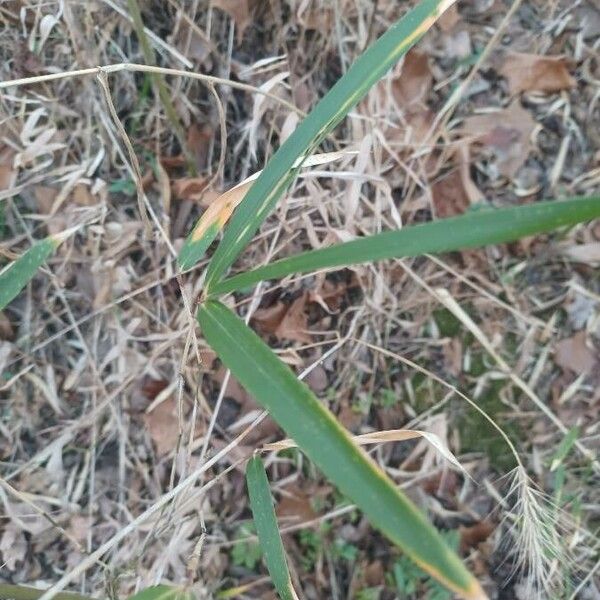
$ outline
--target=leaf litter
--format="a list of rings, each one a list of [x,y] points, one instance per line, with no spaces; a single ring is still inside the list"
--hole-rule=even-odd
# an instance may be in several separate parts
[[[120,191],[130,177],[109,144],[110,134],[88,82],[72,79],[2,95],[12,119],[4,122],[0,167],[0,247],[3,262],[26,252],[26,225],[35,240],[70,227],[76,215],[98,210],[102,219],[81,229],[49,266],[64,290],[62,298],[45,273],[2,311],[3,384],[10,381],[10,398],[2,397],[2,471],[21,491],[45,497],[39,504],[95,548],[162,495],[197,463],[205,429],[224,380],[224,370],[199,341],[203,367],[196,366],[172,263],[162,242],[144,239],[132,198]],[[506,3],[481,1],[452,6],[441,22],[366,99],[322,151],[357,151],[369,135],[368,153],[341,164],[344,171],[364,170],[366,178],[350,182],[320,175],[299,179],[237,267],[243,269],[275,256],[477,208],[478,204],[502,205],[595,190],[598,185],[594,48],[589,18],[554,35],[570,19],[570,7],[561,2],[565,22],[552,22],[549,5],[540,8],[534,28],[525,9],[510,23],[501,49],[480,70],[444,132],[427,139],[436,115],[506,12]],[[443,395],[435,382],[422,380],[345,336],[351,329],[355,337],[393,349],[470,391],[503,427],[519,429],[514,440],[531,475],[552,494],[575,492],[589,506],[594,490],[578,476],[582,465],[574,452],[563,459],[566,490],[558,491],[545,468],[561,439],[478,351],[468,336],[395,261],[287,283],[284,290],[267,288],[250,321],[295,369],[311,368],[306,381],[358,436],[391,429],[431,432],[481,486],[475,487],[428,440],[376,444],[367,449],[402,485],[413,486],[443,528],[461,527],[463,548],[489,591],[518,595],[525,566],[507,583],[508,569],[495,568],[500,554],[510,566],[511,555],[497,548],[501,514],[512,514],[496,454],[468,444],[465,434],[466,407]],[[544,401],[560,404],[559,417],[589,438],[598,415],[592,380],[597,371],[596,232],[591,226],[578,228],[556,246],[544,238],[529,245],[489,249],[475,262],[457,256],[443,257],[464,279],[459,279],[427,259],[409,264],[422,278],[448,290],[485,332],[495,351],[517,367]],[[197,9],[173,0],[143,14],[147,28],[166,37],[157,55],[163,66],[178,66],[175,49],[201,72],[230,75],[255,86],[274,85],[273,91],[307,111],[367,43],[404,10],[402,3],[342,3],[336,8],[298,1],[286,13],[251,2],[200,2]],[[168,79],[197,160],[198,177],[190,177],[159,103],[143,93],[142,80],[125,73],[114,79],[114,99],[147,175],[144,189],[178,249],[199,213],[223,218],[234,206],[209,207],[256,170],[297,124],[297,117],[268,101],[217,86],[226,110],[229,139],[224,170],[215,181],[220,147],[214,98],[198,84]],[[115,551],[110,567],[134,564],[136,574],[110,581],[123,595],[158,579],[180,583],[189,576],[199,596],[225,582],[260,584],[261,568],[241,570],[228,551],[244,518],[243,482],[237,461],[282,435],[272,424],[212,465],[207,492],[199,484],[177,498],[174,508],[134,531]],[[361,521],[337,514],[340,501],[310,468],[283,453],[267,455],[276,495],[298,527],[315,516],[357,547],[354,566],[370,575],[354,582],[345,560],[323,550],[313,568],[304,569],[310,534],[321,535],[326,550],[333,537],[316,526],[285,539],[291,562],[315,597],[358,595],[367,586],[391,593],[385,578],[396,560]],[[106,3],[87,3],[58,15],[54,7],[16,10],[10,2],[2,15],[11,25],[0,43],[3,79],[11,79],[11,58],[25,36],[43,43],[29,63],[39,73],[103,63],[102,56],[142,63],[129,23]],[[57,530],[22,506],[0,524],[2,559],[12,581],[54,581],[46,561],[65,571],[82,559]],[[255,419],[258,407],[232,382],[225,392],[238,406],[232,411],[222,404],[208,452],[218,452]],[[145,378],[175,386],[165,399],[149,410],[150,398],[136,390]],[[85,589],[102,597],[106,575],[99,564],[86,572]],[[446,423],[407,425],[438,404]],[[185,563],[207,528],[197,570],[190,576]],[[191,299],[203,292],[198,270],[182,282]],[[556,160],[569,130],[572,136],[562,163]],[[26,530],[39,525],[45,538],[37,543]],[[250,150],[244,131],[253,131],[257,161]],[[181,428],[184,451],[173,456]],[[355,213],[344,211],[350,189]],[[419,580],[416,598],[431,591]],[[579,544],[582,565],[586,564],[586,544]],[[246,297],[234,298],[244,316]],[[153,160],[163,165],[164,175],[154,173]],[[479,442],[491,435],[480,425]],[[105,23],[101,34],[87,25]],[[421,472],[428,485],[414,485]]]

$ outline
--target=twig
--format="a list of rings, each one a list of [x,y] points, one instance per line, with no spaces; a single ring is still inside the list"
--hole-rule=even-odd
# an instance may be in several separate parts
[[[163,67],[145,65],[136,63],[116,63],[116,64],[100,66],[92,68],[81,69],[11,80],[0,81],[0,89],[4,89],[9,87],[29,85],[63,79],[71,77],[78,77],[92,75],[97,75],[99,71],[109,74],[120,72],[144,72],[185,77],[202,81],[206,83],[224,85],[247,92],[260,94],[277,102],[301,116],[306,114],[288,101],[255,86],[231,80],[204,74],[182,70]]]

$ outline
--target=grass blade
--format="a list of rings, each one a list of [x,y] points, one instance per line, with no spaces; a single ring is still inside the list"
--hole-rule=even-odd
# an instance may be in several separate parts
[[[229,219],[235,208],[244,200],[251,185],[260,175],[262,171],[253,174],[227,191],[223,193],[213,201],[197,222],[181,250],[178,259],[179,265],[182,270],[186,270],[192,267],[203,257],[206,250],[216,237]],[[296,161],[295,166],[304,167],[318,166],[330,163],[355,152],[343,151],[319,154]]]
[[[50,236],[36,243],[20,257],[5,268],[0,274],[0,310],[4,309],[8,303],[12,301],[34,276],[38,269],[60,244],[77,229],[73,228],[56,235]]]
[[[337,487],[364,511],[374,525],[405,551],[419,566],[464,598],[481,599],[486,597],[479,585],[422,514],[364,452],[353,441],[349,434],[315,396],[251,329],[220,302],[208,301],[200,308],[198,318],[206,340],[237,379],[270,413],[273,418]]]
[[[46,590],[28,586],[2,583],[0,583],[0,600],[6,599],[15,600],[37,600],[44,594]],[[63,592],[55,594],[54,598],[56,600],[95,600],[95,598],[72,592]]]
[[[260,281],[327,268],[340,267],[383,259],[409,257],[423,254],[444,252],[512,241],[522,237],[536,234],[600,217],[600,196],[559,201],[548,201],[524,206],[496,209],[483,209],[460,216],[374,235],[322,249],[302,253],[235,276],[216,284],[211,290],[211,296],[245,288]]]
[[[208,267],[206,283],[208,289],[219,280],[238,255],[243,250],[293,179],[297,171],[293,164],[299,157],[311,154],[324,138],[365,95],[368,91],[422,36],[435,22],[445,9],[453,4],[455,0],[423,0],[394,25],[357,59],[347,72],[320,101],[273,156],[261,175],[248,192],[246,199],[234,215]]]
[[[130,596],[128,600],[195,600],[195,596],[190,592],[182,588],[164,585],[159,585],[150,587],[144,589],[132,596]]]
[[[255,455],[249,460],[246,470],[246,479],[254,522],[270,576],[279,595],[282,600],[299,600],[292,586],[282,541],[278,528],[267,476],[261,458]]]

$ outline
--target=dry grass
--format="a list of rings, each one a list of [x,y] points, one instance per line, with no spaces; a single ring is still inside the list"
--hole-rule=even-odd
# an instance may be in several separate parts
[[[262,566],[237,565],[231,552],[249,515],[243,483],[243,461],[258,447],[282,435],[215,360],[194,327],[193,304],[202,290],[203,263],[181,278],[173,260],[194,220],[217,194],[261,168],[280,141],[366,45],[402,12],[402,3],[365,1],[257,3],[246,23],[240,2],[235,17],[202,1],[139,2],[151,42],[196,163],[197,179],[190,180],[179,144],[142,67],[120,66],[104,70],[113,111],[95,77],[98,65],[140,65],[143,57],[123,2],[100,0],[84,3],[11,0],[0,4],[0,80],[37,77],[38,83],[0,90],[0,260],[14,258],[36,238],[77,225],[82,226],[28,289],[0,315],[0,501],[0,580],[46,587],[57,582],[99,597],[122,595],[158,581],[188,582],[201,597],[249,583],[245,597],[266,597]],[[540,592],[539,580],[552,585],[551,597],[598,593],[594,524],[598,520],[597,473],[576,450],[565,455],[557,472],[549,468],[566,430],[580,427],[579,445],[589,454],[598,449],[600,294],[597,222],[555,238],[442,257],[397,261],[286,281],[230,300],[356,434],[405,427],[436,428],[474,480],[464,477],[418,443],[381,444],[373,451],[379,463],[428,510],[440,528],[461,529],[464,553],[489,591],[526,599]],[[518,2],[498,36],[508,5],[476,0],[460,3],[457,23],[449,18],[421,42],[418,51],[376,88],[324,145],[324,150],[359,150],[327,170],[299,179],[235,268],[241,270],[298,251],[466,209],[482,196],[498,205],[599,189],[598,29],[600,18],[590,2]],[[271,453],[266,456],[287,547],[307,598],[355,598],[363,588],[387,587],[380,598],[394,597],[382,575],[397,560],[299,455]],[[510,107],[515,97],[499,74],[508,52],[568,56],[577,86],[557,92],[521,93],[516,139],[475,142],[467,118]],[[474,417],[477,411],[439,381],[465,393],[509,436],[521,463],[512,481],[502,477],[517,464],[497,430]],[[440,287],[469,314],[483,336],[479,341],[445,309],[433,290]],[[335,555],[336,537],[356,547],[355,563]],[[318,531],[322,544],[314,550],[298,530]],[[421,365],[425,375],[385,354],[380,348]],[[568,349],[569,362],[560,352],[562,340],[576,340]],[[516,544],[500,544],[512,525]],[[151,233],[146,233],[141,214],[148,212]],[[469,84],[451,92],[471,72]],[[483,522],[494,526],[478,537]]]

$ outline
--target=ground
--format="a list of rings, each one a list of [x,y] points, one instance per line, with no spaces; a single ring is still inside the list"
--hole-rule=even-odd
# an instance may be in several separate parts
[[[0,581],[47,587],[83,564],[68,588],[95,597],[123,598],[140,587],[163,581],[187,585],[201,598],[274,598],[254,534],[244,481],[244,462],[256,450],[285,436],[269,418],[257,424],[260,407],[223,368],[194,323],[193,306],[202,293],[205,260],[180,277],[174,259],[197,218],[225,191],[259,169],[354,59],[413,3],[384,0],[189,0],[139,0],[149,46],[143,49],[131,18],[132,2],[97,0],[82,3],[6,0],[0,4],[0,80],[24,78],[84,69],[91,72],[0,90],[0,267],[26,250],[35,239],[77,227],[26,289],[0,314]],[[564,231],[487,249],[393,261],[263,284],[255,292],[226,299],[308,384],[352,433],[416,428],[438,437],[370,445],[369,453],[443,531],[492,598],[599,598],[598,418],[600,406],[600,223],[596,221]],[[368,234],[475,210],[599,192],[600,184],[600,7],[595,0],[460,0],[324,142],[320,151],[342,151],[338,161],[304,171],[234,268],[239,272],[279,257]],[[304,598],[450,598],[380,535],[295,448],[263,453],[295,585]],[[159,79],[127,67],[98,78],[97,65],[152,64],[219,77],[215,85],[183,75]],[[131,151],[138,161],[145,198],[139,211]],[[88,556],[106,542],[107,549],[97,560]]]

